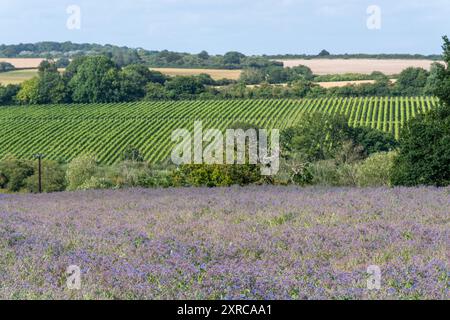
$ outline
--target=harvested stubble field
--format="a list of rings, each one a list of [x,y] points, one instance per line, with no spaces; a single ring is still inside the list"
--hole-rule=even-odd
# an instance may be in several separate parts
[[[398,74],[405,69],[409,67],[420,67],[430,71],[431,64],[436,61],[429,60],[389,59],[294,59],[290,60],[277,60],[283,62],[285,67],[292,67],[300,65],[308,66],[313,72],[313,73],[318,75],[337,74],[356,73],[365,74],[369,74],[375,71],[379,71],[389,75],[393,75]]]
[[[29,69],[38,68],[39,64],[45,59],[39,58],[0,58],[0,62],[7,62],[11,64],[17,69]]]
[[[449,299],[449,251],[450,224],[448,211],[450,189],[425,188],[369,189],[328,189],[284,187],[238,187],[221,189],[190,189],[95,191],[41,195],[0,195],[0,299],[273,299]],[[81,267],[81,291],[68,291],[65,271],[70,264]],[[367,267],[375,264],[381,268],[381,291],[367,291]]]

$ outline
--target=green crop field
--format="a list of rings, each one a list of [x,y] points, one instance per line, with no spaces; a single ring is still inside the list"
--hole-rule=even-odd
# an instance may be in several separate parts
[[[146,102],[109,104],[59,105],[0,107],[0,158],[8,153],[30,159],[34,153],[44,153],[48,158],[69,160],[82,153],[94,152],[102,163],[110,164],[119,160],[125,148],[129,145],[137,147],[144,155],[147,160],[154,163],[168,158],[174,145],[171,141],[171,134],[174,129],[183,128],[193,131],[194,121],[202,120],[204,129],[212,128],[225,129],[237,122],[249,122],[268,129],[283,129],[301,121],[302,113],[320,111],[328,113],[342,113],[347,115],[352,126],[367,126],[392,133],[398,138],[401,127],[409,119],[434,107],[439,101],[435,98],[428,97],[394,98],[384,97],[374,98],[336,98],[292,100],[234,100],[212,101]]]

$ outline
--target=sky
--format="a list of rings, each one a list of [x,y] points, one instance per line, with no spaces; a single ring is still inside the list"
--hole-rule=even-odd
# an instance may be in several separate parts
[[[351,53],[384,53],[441,54],[442,35],[450,34],[450,0],[255,0],[38,0],[0,0],[0,43],[11,44],[46,41],[70,41],[78,43],[89,43],[112,44],[152,50],[169,50],[194,53],[206,50],[210,53],[219,54],[234,50],[249,54],[280,54],[295,53],[318,54],[323,48],[334,54]],[[75,5],[78,11],[67,10]]]

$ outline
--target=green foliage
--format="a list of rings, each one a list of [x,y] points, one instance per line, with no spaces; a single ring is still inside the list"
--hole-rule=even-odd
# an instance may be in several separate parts
[[[392,151],[398,147],[398,142],[392,134],[378,130],[367,127],[357,127],[351,129],[352,133],[352,140],[363,147],[365,152],[369,155],[375,153]]]
[[[66,186],[65,171],[61,164],[57,162],[49,160],[42,160],[42,188],[43,192],[55,192],[64,191]],[[35,193],[39,191],[38,161],[34,161],[34,174],[26,179],[26,187],[28,191]]]
[[[333,158],[336,153],[350,134],[351,131],[348,125],[348,121],[344,116],[338,115],[336,116],[317,112],[304,115],[295,127],[289,128],[282,132],[281,137],[282,152],[286,154],[291,153],[298,153],[304,155],[306,160],[311,162]]]
[[[395,167],[393,175],[393,183],[396,185],[414,186],[419,185],[427,185],[446,186],[450,184],[450,106],[444,105],[424,115],[421,115],[410,121],[401,133],[399,155],[395,162]]]
[[[330,54],[327,50],[323,49],[318,55],[319,57],[323,57],[330,56]]]
[[[68,165],[66,173],[66,179],[68,184],[67,189],[71,191],[76,190],[85,189],[87,185],[92,185],[99,180],[92,179],[98,172],[97,160],[93,155],[89,154],[85,154],[79,156],[71,161]],[[102,181],[99,182],[103,183]]]
[[[437,97],[439,97],[442,102],[447,105],[450,105],[450,47],[450,42],[447,36],[443,37],[444,43],[443,47],[444,53],[444,60],[447,64],[447,68],[441,68],[437,71],[438,75],[437,77],[438,79],[434,92]]]
[[[70,59],[69,59],[65,57],[61,58],[56,61],[56,67],[59,68],[64,68],[68,67],[70,63]]]
[[[142,162],[145,160],[139,150],[133,146],[129,145],[125,150],[122,157],[122,161]]]
[[[103,55],[107,56],[114,61],[114,63],[122,67],[123,66],[142,62],[137,49],[116,46],[108,44],[109,45],[89,44],[78,44],[70,42],[56,42],[44,41],[46,42],[30,43],[23,43],[15,45],[0,45],[0,56],[25,58],[36,57],[64,60],[68,58],[75,58],[79,56],[92,55]]]
[[[2,72],[6,72],[15,70],[15,67],[11,64],[7,62],[0,62],[0,73]]]
[[[233,52],[228,52],[224,55],[223,60],[223,61],[225,64],[226,65],[237,66],[241,64],[241,60],[245,58],[245,55],[241,53],[232,51]]]
[[[287,157],[282,158],[280,164],[280,169],[278,173],[275,178],[275,183],[278,184],[285,185],[294,184],[303,186],[312,183],[313,177],[311,171],[311,164],[300,154],[296,153],[292,153]]]
[[[124,161],[108,168],[104,175],[105,179],[111,182],[115,188],[120,188],[141,187],[145,188],[156,187],[167,187],[171,185],[170,174],[168,170],[168,167],[163,170],[159,170],[151,167],[148,163],[142,162]]]
[[[447,63],[447,68],[438,68],[438,80],[435,89],[436,94],[440,99],[442,105],[409,121],[402,133],[400,139],[400,151],[395,163],[392,180],[394,185],[404,185],[408,186],[423,185],[427,185],[446,186],[450,184],[450,75],[450,42],[447,37],[444,37],[444,58]]]
[[[370,74],[349,73],[341,74],[336,74],[318,75],[314,76],[314,81],[317,82],[328,82],[347,81],[351,81],[372,80],[376,80],[381,78],[379,77],[386,77],[383,73],[379,72],[374,72]]]
[[[20,91],[17,94],[16,100],[22,104],[56,104],[66,102],[68,101],[68,96],[64,80],[58,71],[55,63],[47,61],[43,61],[39,66],[38,71],[38,76],[26,81],[22,83]]]
[[[430,73],[429,77],[428,77],[426,85],[424,89],[424,94],[429,95],[435,95],[441,83],[441,77],[445,72],[445,67],[440,63],[433,63],[431,66]]]
[[[240,76],[240,81],[246,84],[250,85],[259,84],[266,80],[266,76],[264,70],[256,68],[249,68],[244,70],[243,70]]]
[[[16,97],[18,93],[20,90],[20,86],[18,85],[12,85],[12,84],[4,86],[0,84],[0,105],[13,105],[16,101]]]
[[[261,182],[260,167],[256,165],[182,165],[173,173],[172,180],[175,186],[191,186],[200,187],[204,186],[209,187],[222,187],[234,185],[238,185],[243,186],[256,183]]]
[[[119,70],[115,64],[109,59],[103,56],[96,56],[84,59],[78,66],[73,77],[70,79],[69,84],[72,90],[72,99],[74,102],[87,103],[116,102],[121,101],[120,81],[117,82]]]
[[[28,80],[27,80],[22,83],[21,88],[17,94],[16,98],[17,102],[21,103],[22,104],[38,104],[40,100],[39,93],[39,79],[38,77],[34,77]]]
[[[357,167],[357,178],[356,178],[358,186],[363,187],[373,187],[390,186],[392,173],[394,166],[394,162],[396,158],[397,154],[396,152],[380,152],[372,155],[360,164]]]
[[[113,185],[111,181],[103,177],[91,176],[91,177],[78,186],[76,190],[81,190],[85,191],[88,190],[109,189],[113,188]]]
[[[396,83],[395,84],[395,89],[398,95],[402,95],[411,96],[424,94],[423,93],[427,84],[427,80],[429,76],[429,72],[422,68],[417,68],[411,67],[404,70],[400,73]]]
[[[26,179],[33,175],[34,171],[33,166],[31,162],[27,160],[19,159],[12,155],[8,155],[0,161],[0,188],[7,189],[8,191],[15,192],[19,191],[26,186]]]
[[[169,94],[165,87],[162,84],[158,83],[148,83],[146,86],[146,91],[145,100],[152,101],[165,100],[169,99]]]
[[[122,100],[127,101],[134,101],[142,99],[146,94],[146,85],[154,79],[160,81],[158,78],[156,73],[149,70],[146,66],[142,65],[129,65],[121,70],[118,74],[118,78],[119,79],[115,80],[120,82],[119,86],[120,88]]]
[[[338,164],[333,160],[323,160],[312,163],[310,167],[310,172],[312,176],[311,184],[315,185],[324,186],[346,186],[350,187],[356,185],[356,164]]]
[[[198,77],[180,76],[176,76],[166,83],[166,91],[167,89],[170,98],[177,99],[190,99],[196,95],[204,92],[205,88],[204,84],[199,80],[202,80]]]
[[[265,67],[254,67],[248,68],[243,70],[240,77],[240,81],[244,83],[249,85],[256,84],[261,84],[264,82],[271,84],[277,84],[290,83],[296,81],[312,81],[314,78],[313,74],[310,68],[302,65],[291,68],[284,68],[283,66],[273,65],[269,65]]]

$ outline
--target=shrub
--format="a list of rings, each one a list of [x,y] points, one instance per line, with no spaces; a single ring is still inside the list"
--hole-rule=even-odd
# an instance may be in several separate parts
[[[398,142],[392,134],[388,133],[378,130],[367,127],[358,127],[356,128],[352,128],[352,137],[354,142],[362,146],[367,155],[380,152],[388,152],[393,150],[398,147]]]
[[[133,146],[129,145],[124,152],[122,157],[122,161],[141,162],[145,161],[142,155],[139,150]]]
[[[192,186],[199,187],[203,186],[212,187],[222,187],[234,185],[240,185],[242,186],[262,182],[262,179],[260,173],[260,167],[256,165],[183,165],[173,172],[172,179],[174,186]]]
[[[342,164],[338,165],[334,160],[326,160],[324,161],[319,161],[312,164],[310,169],[312,176],[312,184],[316,185],[325,186],[356,186],[356,166],[353,164]]]
[[[81,188],[84,184],[91,180],[92,177],[95,176],[98,171],[97,162],[94,156],[89,154],[85,154],[78,157],[72,160],[69,164],[67,168],[66,177],[68,185],[68,190],[77,190]]]
[[[5,188],[12,192],[16,192],[20,190],[25,187],[27,178],[33,175],[34,171],[33,166],[31,161],[19,159],[12,155],[7,155],[4,159],[0,161],[0,187]]]
[[[295,184],[303,186],[312,183],[313,177],[311,171],[311,164],[307,161],[301,155],[297,154],[291,154],[290,156],[285,158],[281,160],[279,173],[275,176],[275,183],[284,185]]]
[[[166,187],[170,186],[170,174],[165,170],[157,170],[152,168],[148,163],[142,162],[125,161],[111,167],[106,171],[105,176],[117,188],[141,187],[145,188],[156,187]]]
[[[311,162],[333,158],[336,153],[341,147],[344,141],[348,140],[351,130],[348,124],[348,120],[344,116],[336,115],[331,115],[323,113],[311,113],[303,116],[301,120],[295,127],[284,130],[281,135],[282,154],[299,153],[306,157],[305,159]]]
[[[64,191],[66,186],[65,171],[62,166],[58,163],[54,161],[46,160],[42,160],[42,188],[43,192],[55,192]],[[38,167],[37,160],[34,167],[34,174],[26,179],[26,185],[27,189],[31,192],[39,192],[39,184]]]
[[[348,119],[342,115],[334,115],[317,112],[303,115],[301,122],[294,127],[284,130],[281,135],[282,152],[284,156],[296,153],[303,155],[307,160],[312,162],[330,159],[335,159],[339,162],[344,163],[352,163],[363,159],[373,153],[384,151],[393,151],[399,144],[392,135],[375,129],[363,127],[353,128],[348,125]]]
[[[78,189],[76,190],[81,190],[85,191],[86,190],[105,189],[109,189],[113,188],[113,183],[109,180],[105,178],[93,176],[92,176],[82,184],[76,188]]]
[[[391,178],[395,157],[396,159],[397,153],[395,152],[383,152],[381,153],[373,154],[363,162],[357,166],[357,182],[358,186],[363,187],[391,186]]]

